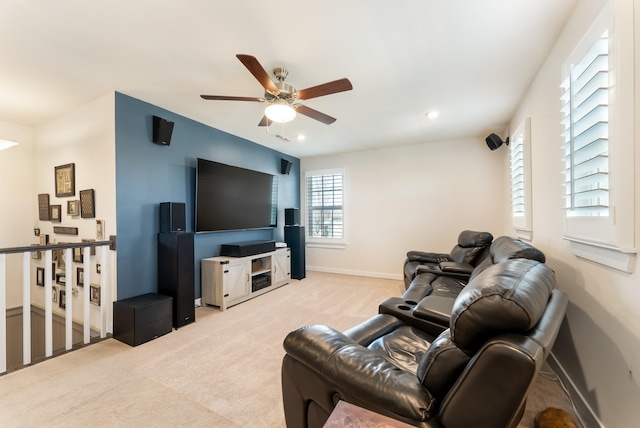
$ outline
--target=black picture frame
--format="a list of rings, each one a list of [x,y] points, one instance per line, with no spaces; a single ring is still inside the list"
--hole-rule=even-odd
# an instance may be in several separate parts
[[[63,273],[57,273],[56,276],[56,284],[58,284],[62,286],[66,285],[66,275]]]
[[[80,191],[80,200],[81,218],[95,218],[95,210],[94,189],[86,189]]]
[[[82,267],[78,267],[76,271],[76,280],[77,286],[82,287],[84,287],[84,270]]]
[[[83,263],[84,259],[83,252],[83,248],[73,248],[73,262],[78,263]]]
[[[60,289],[59,292],[59,298],[58,303],[60,308],[62,309],[66,309],[66,290],[62,289]]]
[[[42,267],[37,267],[36,270],[36,285],[44,287],[44,281],[45,269]]]
[[[75,195],[75,163],[70,163],[64,165],[56,166],[54,179],[55,179],[55,197],[67,197]]]

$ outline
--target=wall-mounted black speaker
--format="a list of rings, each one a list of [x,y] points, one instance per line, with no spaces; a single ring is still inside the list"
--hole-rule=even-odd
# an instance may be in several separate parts
[[[153,142],[157,144],[169,146],[171,138],[174,125],[174,122],[155,116],[153,116]]]
[[[184,232],[186,229],[186,208],[185,203],[169,202],[160,203],[160,224],[159,231],[162,233],[169,233]]]
[[[290,172],[292,166],[292,162],[285,159],[281,159],[281,173],[284,174],[288,175]]]
[[[488,136],[487,136],[485,140],[488,146],[492,151],[497,149],[503,144],[509,145],[509,137],[507,137],[506,141],[503,142],[503,141],[497,134],[493,133]]]
[[[300,214],[299,209],[295,208],[287,208],[289,209],[285,209],[285,226],[289,226],[298,225],[300,224]]]

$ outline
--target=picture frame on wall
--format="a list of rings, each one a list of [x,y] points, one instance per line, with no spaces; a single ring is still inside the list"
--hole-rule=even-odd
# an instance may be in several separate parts
[[[81,218],[95,218],[95,210],[94,189],[86,189],[80,191],[80,202]]]
[[[65,309],[66,307],[66,290],[62,289],[60,289],[59,294],[59,306],[61,309]]]
[[[73,262],[79,263],[83,263],[83,249],[81,248],[73,248]]]
[[[61,211],[62,213],[61,205],[50,205],[50,220],[53,222],[61,222]]]
[[[76,271],[76,276],[77,286],[82,287],[84,286],[84,270],[82,267],[78,267]]]
[[[72,201],[67,201],[67,214],[70,216],[79,216],[80,214],[80,201],[78,200],[70,200]]]
[[[66,286],[66,277],[64,273],[60,273],[56,274],[56,284],[64,286],[65,284]]]
[[[42,267],[37,267],[36,270],[36,285],[44,287],[44,281],[45,269]]]
[[[90,287],[90,303],[95,305],[100,306],[101,302],[101,289],[100,285],[96,284],[91,284]]]
[[[67,197],[75,195],[75,164],[73,163],[57,166],[55,168],[55,193],[56,197]]]
[[[100,241],[104,240],[105,234],[105,229],[104,231],[105,225],[105,221],[103,220],[96,220],[96,239]]]
[[[38,194],[38,202],[39,220],[46,221],[50,220],[50,216],[49,207],[50,203],[49,194]]]
[[[58,254],[57,259],[57,265],[59,269],[64,270],[66,267],[66,250],[62,249],[58,249],[60,250],[57,250]]]
[[[58,301],[58,286],[54,285],[52,287],[52,301],[55,303],[59,302]]]

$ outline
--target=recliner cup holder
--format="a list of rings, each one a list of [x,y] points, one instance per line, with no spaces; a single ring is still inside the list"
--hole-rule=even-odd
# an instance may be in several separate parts
[[[405,302],[407,305],[416,306],[417,304],[417,302],[410,300],[405,300]]]
[[[410,306],[404,305],[397,305],[398,309],[403,310],[411,310],[412,308]]]

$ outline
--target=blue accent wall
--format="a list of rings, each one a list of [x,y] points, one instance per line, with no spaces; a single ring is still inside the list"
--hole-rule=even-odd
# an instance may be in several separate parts
[[[296,158],[221,131],[150,104],[117,92],[115,100],[117,255],[117,298],[121,299],[151,292],[157,292],[157,234],[159,230],[159,202],[186,202],[187,232],[194,232],[194,210],[196,159],[201,158],[271,174],[278,176],[278,225],[276,229],[199,234],[195,234],[195,296],[201,297],[200,274],[200,259],[220,255],[220,244],[258,240],[284,241],[284,208],[300,208],[300,161]],[[152,143],[152,119],[154,115],[174,122],[171,143],[168,147]],[[280,173],[281,158],[293,162],[290,174],[285,176]],[[256,126],[249,121],[246,126]]]

